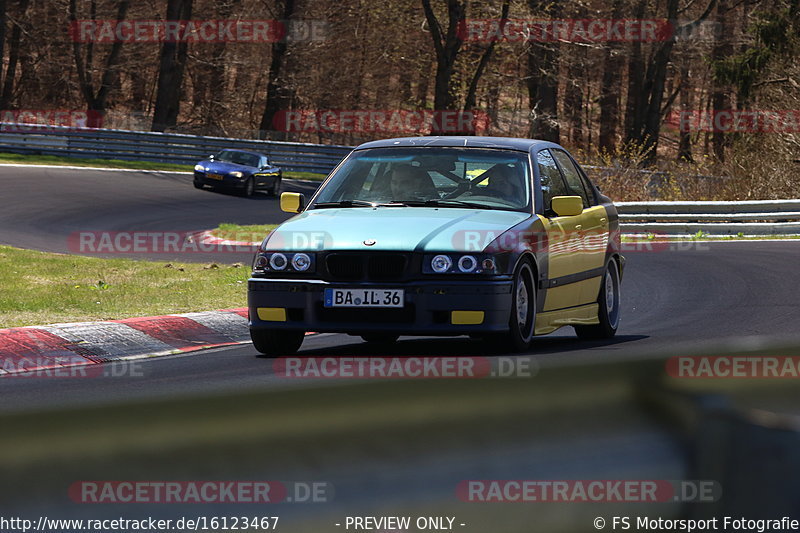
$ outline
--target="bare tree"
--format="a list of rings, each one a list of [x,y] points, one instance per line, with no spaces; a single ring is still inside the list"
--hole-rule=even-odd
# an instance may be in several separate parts
[[[0,109],[7,109],[13,97],[18,64],[20,59],[22,31],[21,20],[25,15],[29,6],[29,0],[18,0],[17,5],[17,19],[12,21],[13,24],[9,46],[8,61],[3,81],[2,92],[0,92]],[[3,18],[7,17],[4,4],[3,9]],[[5,33],[5,23],[3,23],[3,33]]]
[[[436,70],[434,88],[434,110],[452,110],[458,108],[456,101],[456,96],[452,81],[456,60],[463,43],[459,30],[460,25],[466,20],[467,1],[451,0],[446,0],[448,24],[444,32],[437,18],[429,0],[422,0],[422,4],[433,42],[436,60]]]
[[[289,109],[291,102],[291,89],[288,85],[285,76],[288,46],[287,39],[282,39],[272,43],[270,69],[269,67],[266,101],[259,128],[259,137],[264,139],[271,128],[276,115],[280,112]],[[281,0],[280,8],[283,23],[288,24],[295,12],[295,0]]]
[[[531,115],[529,136],[558,143],[560,139],[560,128],[558,119],[559,44],[555,42],[532,42],[528,48],[527,53],[527,85]],[[560,5],[546,0],[529,0],[529,8],[531,13],[537,16],[554,19],[559,18],[561,11]]]
[[[188,42],[178,38],[179,42],[165,40],[161,49],[157,90],[152,127],[152,131],[163,131],[177,124],[182,96],[183,77],[188,55]],[[167,6],[166,21],[172,21],[190,20],[192,12],[192,0],[167,0]]]
[[[612,153],[616,151],[617,143],[617,128],[619,120],[619,113],[622,61],[621,46],[615,42],[606,43],[603,53],[603,72],[601,82],[599,99],[600,117],[598,146],[601,151]],[[614,0],[612,5],[611,18],[615,20],[621,18],[622,12],[622,0]]]
[[[732,34],[733,24],[731,18],[731,7],[728,0],[719,0],[716,9],[714,44],[712,51],[712,62],[719,62],[731,56],[733,52]],[[713,88],[711,96],[712,108],[715,116],[717,112],[731,110],[731,101],[729,95],[729,88],[721,76],[715,73],[712,79]],[[718,161],[723,162],[725,158],[725,147],[729,144],[725,132],[716,129],[712,134],[712,143],[714,156]]]
[[[92,74],[95,69],[93,64],[94,58],[94,44],[91,40],[84,45],[74,38],[73,47],[73,52],[80,89],[89,113],[88,127],[99,127],[106,110],[109,93],[118,75],[117,68],[123,45],[123,40],[116,40],[113,44],[105,62],[98,88],[96,90]],[[119,0],[116,21],[125,20],[130,4],[130,0]],[[69,17],[71,22],[76,23],[78,18],[77,0],[70,0],[69,7]],[[96,0],[90,0],[90,14],[91,20],[96,20],[97,6]]]

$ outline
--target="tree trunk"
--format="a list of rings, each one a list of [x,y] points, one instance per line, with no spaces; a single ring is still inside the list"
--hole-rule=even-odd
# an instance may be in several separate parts
[[[643,112],[647,103],[647,97],[643,90],[645,77],[645,71],[642,48],[642,43],[635,39],[631,44],[631,48],[628,63],[628,79],[624,127],[625,133],[625,144],[629,145],[641,143],[641,134],[643,126]],[[647,4],[647,0],[638,0],[633,19],[642,20],[645,14]]]
[[[188,54],[188,45],[187,41],[175,42],[169,42],[165,41],[162,45],[160,59],[159,74],[152,128],[152,131],[162,132],[177,125],[177,120],[179,115],[184,73]],[[178,21],[191,19],[192,9],[192,0],[168,0],[166,21]]]
[[[459,26],[466,18],[466,3],[458,0],[447,0],[448,22],[446,33],[444,34],[430,4],[430,0],[421,0],[434,45],[436,61],[436,71],[434,85],[434,110],[439,111],[451,111],[459,108],[456,102],[456,96],[452,82],[455,62],[463,42],[459,33]],[[454,133],[442,131],[439,126],[441,121],[435,120],[432,134]]]
[[[534,42],[528,47],[527,56],[527,83],[531,115],[529,137],[558,143],[560,139],[560,133],[557,108],[558,104],[558,90],[559,50],[557,42]],[[561,13],[559,4],[546,2],[542,0],[529,0],[530,11],[532,15],[549,19],[557,19]]]
[[[117,67],[123,46],[123,41],[114,41],[105,63],[98,89],[95,91],[92,73],[94,69],[93,63],[93,46],[91,42],[86,44],[86,57],[83,56],[82,44],[76,41],[73,44],[73,56],[75,61],[79,84],[88,112],[87,127],[102,127],[102,122],[107,106],[108,96],[118,77]],[[119,2],[116,20],[120,21],[125,20],[130,4],[130,0],[123,0]],[[69,15],[71,23],[77,21],[77,0],[70,0],[69,9]],[[91,9],[91,16],[94,21],[96,6],[93,1]]]
[[[274,120],[277,114],[290,108],[292,91],[285,77],[288,45],[285,38],[273,43],[271,49],[271,60],[268,75],[267,93],[265,107],[259,127],[259,139],[267,139],[267,132],[272,129]],[[282,9],[282,20],[287,24],[295,12],[295,0],[283,0]]]
[[[622,67],[620,48],[619,44],[615,42],[608,42],[604,48],[603,71],[599,96],[600,118],[600,127],[598,143],[600,151],[608,153],[616,153],[617,143],[617,127],[619,119],[620,92],[621,80],[620,74]],[[615,20],[621,18],[622,4],[621,0],[614,0],[611,18]]]
[[[672,50],[676,41],[676,34],[683,34],[705,20],[715,6],[717,0],[710,0],[704,13],[696,20],[679,28],[664,42],[658,47],[647,72],[644,89],[648,102],[645,113],[642,133],[640,137],[644,155],[644,164],[651,164],[656,161],[660,129],[662,121],[662,105],[667,76],[667,72]],[[667,0],[667,19],[671,21],[677,21],[679,6],[679,0]]]
[[[567,76],[566,85],[564,93],[564,112],[565,118],[569,126],[569,139],[573,146],[578,147],[584,142],[583,113],[583,88],[585,87],[584,66],[583,59],[573,58],[570,63],[567,69]]]
[[[471,80],[465,100],[464,111],[470,111],[474,109],[476,104],[476,95],[478,83],[483,74],[488,63],[491,58],[497,42],[496,40],[492,40],[482,54],[475,72]],[[502,5],[500,18],[501,22],[501,29],[505,24],[506,19],[507,21],[510,5],[510,0],[504,0]]]
[[[24,17],[29,5],[29,0],[19,0],[18,4],[19,16],[18,20],[13,25],[9,47],[9,56],[2,88],[0,95],[0,109],[4,110],[8,108],[11,101],[14,95],[15,80],[21,52],[21,45],[22,29],[20,25],[20,20]],[[2,58],[0,55],[0,66]]]
[[[679,106],[682,113],[688,113],[692,112],[693,100],[693,88],[690,82],[690,69],[688,61],[683,61],[681,64],[680,76],[681,74],[681,84],[679,96]],[[679,137],[678,160],[693,162],[692,145],[692,132],[687,129],[681,128],[679,131]],[[681,122],[679,117],[679,128]]]
[[[5,57],[5,44],[7,29],[6,30],[7,18],[7,4],[6,0],[0,0],[0,63]],[[0,68],[0,84],[2,81],[2,68]]]
[[[714,43],[712,51],[712,64],[716,64],[730,57],[733,52],[733,45],[731,41],[733,29],[729,4],[728,0],[719,0],[716,13]],[[711,99],[713,116],[722,111],[727,111],[731,109],[731,101],[729,95],[729,89],[726,83],[715,74],[712,78],[712,92]],[[726,133],[715,129],[712,135],[713,154],[717,161],[724,162],[725,156],[725,149],[728,144],[728,138]]]

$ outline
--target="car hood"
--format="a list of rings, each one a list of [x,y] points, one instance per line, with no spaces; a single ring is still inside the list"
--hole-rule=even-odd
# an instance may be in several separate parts
[[[379,207],[375,208],[341,208],[309,210],[296,216],[279,226],[269,237],[266,244],[267,250],[360,250],[453,252],[462,251],[480,251],[496,237],[533,215],[519,212],[454,208]],[[364,244],[374,241],[370,246]]]
[[[249,166],[226,162],[218,161],[208,161],[200,163],[207,171],[217,173],[224,174],[235,171],[252,173],[255,169]]]

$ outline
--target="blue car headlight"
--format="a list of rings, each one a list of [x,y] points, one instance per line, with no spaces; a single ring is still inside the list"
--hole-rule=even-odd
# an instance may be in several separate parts
[[[205,172],[205,168],[201,164],[197,164],[194,168],[195,171],[204,172]]]
[[[238,171],[233,171],[235,172],[231,172],[229,175],[235,178],[241,178],[245,175],[242,172]]]

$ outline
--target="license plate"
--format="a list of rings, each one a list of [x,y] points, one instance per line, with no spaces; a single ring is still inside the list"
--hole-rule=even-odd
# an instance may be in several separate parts
[[[400,289],[325,289],[324,294],[324,307],[382,308],[402,308],[404,305],[404,290]]]
[[[210,173],[206,176],[210,179],[219,180],[223,180],[223,175]]]

